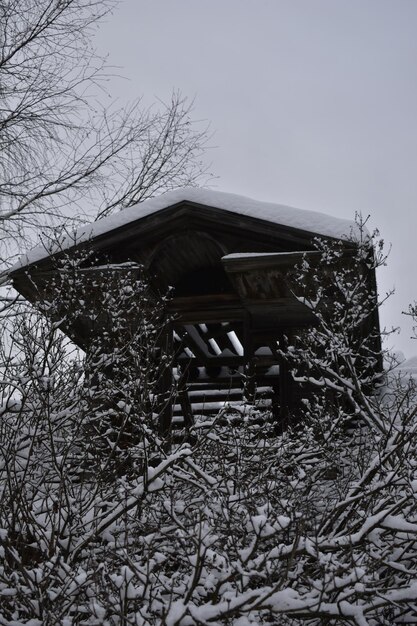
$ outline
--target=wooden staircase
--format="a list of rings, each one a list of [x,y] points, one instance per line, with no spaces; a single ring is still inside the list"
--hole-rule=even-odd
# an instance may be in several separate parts
[[[192,431],[209,428],[214,419],[218,419],[220,423],[232,420],[236,424],[245,422],[250,416],[252,423],[272,420],[276,417],[278,402],[277,394],[276,377],[265,377],[263,381],[258,380],[255,392],[252,397],[248,397],[248,386],[242,374],[238,373],[220,377],[216,380],[211,379],[203,380],[199,379],[188,382],[185,388],[179,390],[173,404],[172,421],[172,432],[173,440],[177,442],[184,439]],[[258,409],[257,418],[253,418],[254,408]],[[266,414],[261,415],[264,409]]]
[[[245,342],[245,334],[243,324],[238,322],[211,322],[177,325],[173,334],[175,358],[174,377],[177,382],[177,393],[173,401],[171,427],[173,441],[178,441],[204,428],[209,428],[214,419],[243,424],[249,420],[268,421],[278,421],[280,412],[279,408],[281,391],[279,358],[274,345],[270,346],[260,341],[249,349]]]

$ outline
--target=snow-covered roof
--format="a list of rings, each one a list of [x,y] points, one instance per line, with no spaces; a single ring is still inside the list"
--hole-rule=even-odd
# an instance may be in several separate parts
[[[34,248],[22,257],[16,265],[12,268],[12,272],[20,268],[40,260],[55,252],[98,237],[174,205],[185,202],[202,205],[245,216],[325,236],[341,239],[347,239],[357,232],[357,225],[352,221],[334,217],[318,212],[299,209],[283,205],[259,201],[242,196],[224,192],[193,188],[182,188],[145,201],[115,214],[79,228],[72,236],[67,236],[53,248],[43,245]],[[197,212],[199,207],[194,207]]]

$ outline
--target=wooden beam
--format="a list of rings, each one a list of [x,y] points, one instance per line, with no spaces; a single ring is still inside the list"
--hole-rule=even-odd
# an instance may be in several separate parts
[[[158,390],[157,388],[159,409],[158,431],[164,442],[165,451],[169,452],[171,445],[172,421],[172,368],[166,366],[158,383]],[[171,354],[173,345],[173,333],[171,325],[167,324],[159,340],[161,354]]]

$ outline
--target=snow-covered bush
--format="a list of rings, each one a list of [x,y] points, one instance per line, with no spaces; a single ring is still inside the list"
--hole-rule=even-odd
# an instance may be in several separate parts
[[[239,421],[231,410],[196,426],[191,442],[169,447],[156,426],[165,401],[158,383],[171,367],[170,355],[163,350],[164,325],[160,307],[150,295],[139,267],[104,266],[97,272],[80,271],[75,263],[61,267],[43,309],[47,316],[17,317],[11,343],[5,341],[2,356],[0,477],[0,615],[2,624],[122,624],[188,626],[203,624],[247,625],[344,624],[383,626],[417,622],[417,517],[416,390],[412,379],[383,375],[376,367],[382,358],[376,338],[366,330],[378,304],[363,266],[384,261],[364,238],[344,265],[343,251],[320,241],[321,263],[299,268],[295,293],[316,312],[317,325],[306,334],[288,338],[285,355],[296,379],[307,390],[292,426],[280,434],[261,420],[257,407],[247,407]],[[70,322],[90,318],[93,328],[113,328],[91,351],[87,359],[69,351],[68,342],[56,327]],[[80,296],[80,291],[102,294],[98,307],[93,298]],[[333,290],[344,296],[344,307],[329,297]]]

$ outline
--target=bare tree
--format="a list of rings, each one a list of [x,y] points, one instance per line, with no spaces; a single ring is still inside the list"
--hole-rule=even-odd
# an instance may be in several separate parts
[[[17,253],[16,244],[41,226],[54,225],[66,216],[74,220],[78,215],[103,216],[170,188],[196,184],[204,173],[202,151],[207,137],[206,129],[191,122],[191,104],[175,92],[168,103],[144,109],[139,101],[123,109],[107,108],[100,103],[100,95],[104,93],[107,69],[102,59],[96,55],[92,44],[94,31],[103,16],[111,11],[115,4],[113,0],[3,0],[0,4],[0,227],[1,262],[6,265],[12,252]]]

